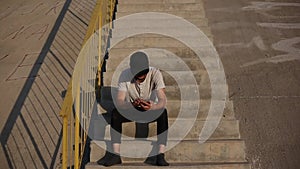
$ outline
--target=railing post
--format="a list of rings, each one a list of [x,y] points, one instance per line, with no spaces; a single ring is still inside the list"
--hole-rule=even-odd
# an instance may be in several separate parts
[[[80,164],[79,159],[80,161],[79,152],[80,146],[79,148],[80,140],[80,124],[79,120],[80,108],[80,85],[78,85],[77,92],[76,91],[75,106],[75,150],[74,154],[75,153],[74,157],[75,157],[74,161],[74,165],[75,169],[79,169]]]
[[[68,152],[67,154],[68,150],[68,116],[63,116],[63,139],[62,150],[63,148],[62,152],[63,150],[62,157],[62,169],[67,169],[67,168]]]
[[[98,42],[98,58],[99,56],[98,61],[98,73],[97,71],[98,75],[98,87],[100,87],[101,81],[101,69],[99,65],[101,65],[102,48],[102,22],[103,18],[102,11],[100,11],[99,14],[98,23],[99,21],[98,28],[99,26],[98,31],[98,36],[99,34],[98,39],[99,37]],[[103,4],[101,0],[100,5],[100,6],[103,10]]]
[[[113,17],[114,5],[114,0],[110,0],[110,28],[112,28]]]

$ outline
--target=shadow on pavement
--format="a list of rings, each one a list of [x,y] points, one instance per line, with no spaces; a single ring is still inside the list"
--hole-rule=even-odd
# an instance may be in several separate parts
[[[62,123],[59,114],[63,100],[63,94],[69,82],[78,55],[80,51],[81,46],[93,8],[96,0],[87,1],[71,0],[66,0],[58,17],[29,75],[27,79],[19,96],[1,132],[1,145],[10,168],[60,168],[60,150],[62,138]]]

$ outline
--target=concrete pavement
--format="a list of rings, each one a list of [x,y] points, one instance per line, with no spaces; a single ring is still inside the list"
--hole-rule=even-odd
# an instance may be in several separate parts
[[[206,12],[214,37],[214,41],[224,66],[229,86],[230,96],[234,104],[236,117],[240,120],[241,134],[242,138],[246,140],[247,154],[248,160],[252,163],[252,167],[256,169],[294,169],[300,167],[300,163],[298,159],[300,152],[300,125],[299,121],[300,117],[300,60],[300,48],[299,44],[300,26],[300,2],[295,0],[285,1],[248,1],[230,0],[224,1],[210,0],[205,3]]]
[[[83,38],[85,34],[95,2],[94,0],[89,1],[69,0],[42,0],[44,1],[32,0],[20,1],[18,0],[1,1],[0,10],[0,76],[0,91],[2,95],[0,99],[0,109],[1,149],[0,154],[1,168],[60,168],[61,119],[59,113],[63,98],[64,92],[69,82]]]

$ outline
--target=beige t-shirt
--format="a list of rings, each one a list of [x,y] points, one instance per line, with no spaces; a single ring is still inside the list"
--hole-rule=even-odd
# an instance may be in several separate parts
[[[160,89],[165,88],[165,86],[162,75],[159,69],[152,67],[150,67],[147,75],[145,79],[142,83],[138,84],[134,78],[133,79],[133,74],[131,73],[130,68],[127,69],[122,72],[120,76],[119,81],[118,87],[120,91],[124,91],[127,92],[126,100],[132,102],[136,99],[139,98],[146,100],[150,100],[154,101],[156,100],[156,96],[154,91]]]

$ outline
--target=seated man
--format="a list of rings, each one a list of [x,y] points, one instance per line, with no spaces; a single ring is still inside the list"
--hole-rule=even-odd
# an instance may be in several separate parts
[[[158,154],[156,157],[156,165],[161,166],[168,166],[169,164],[165,161],[164,154],[165,148],[167,141],[168,118],[167,111],[165,108],[166,102],[166,96],[164,90],[165,86],[161,72],[157,69],[149,66],[149,61],[147,55],[142,52],[137,52],[132,54],[130,60],[130,68],[123,71],[120,76],[119,81],[118,94],[115,102],[116,106],[112,113],[111,128],[111,140],[114,153],[108,153],[105,158],[99,159],[98,164],[102,164],[105,166],[109,166],[122,163],[120,155],[120,149],[122,129],[122,123],[127,122],[134,121],[138,123],[146,123],[157,122],[157,131],[159,150]]]

